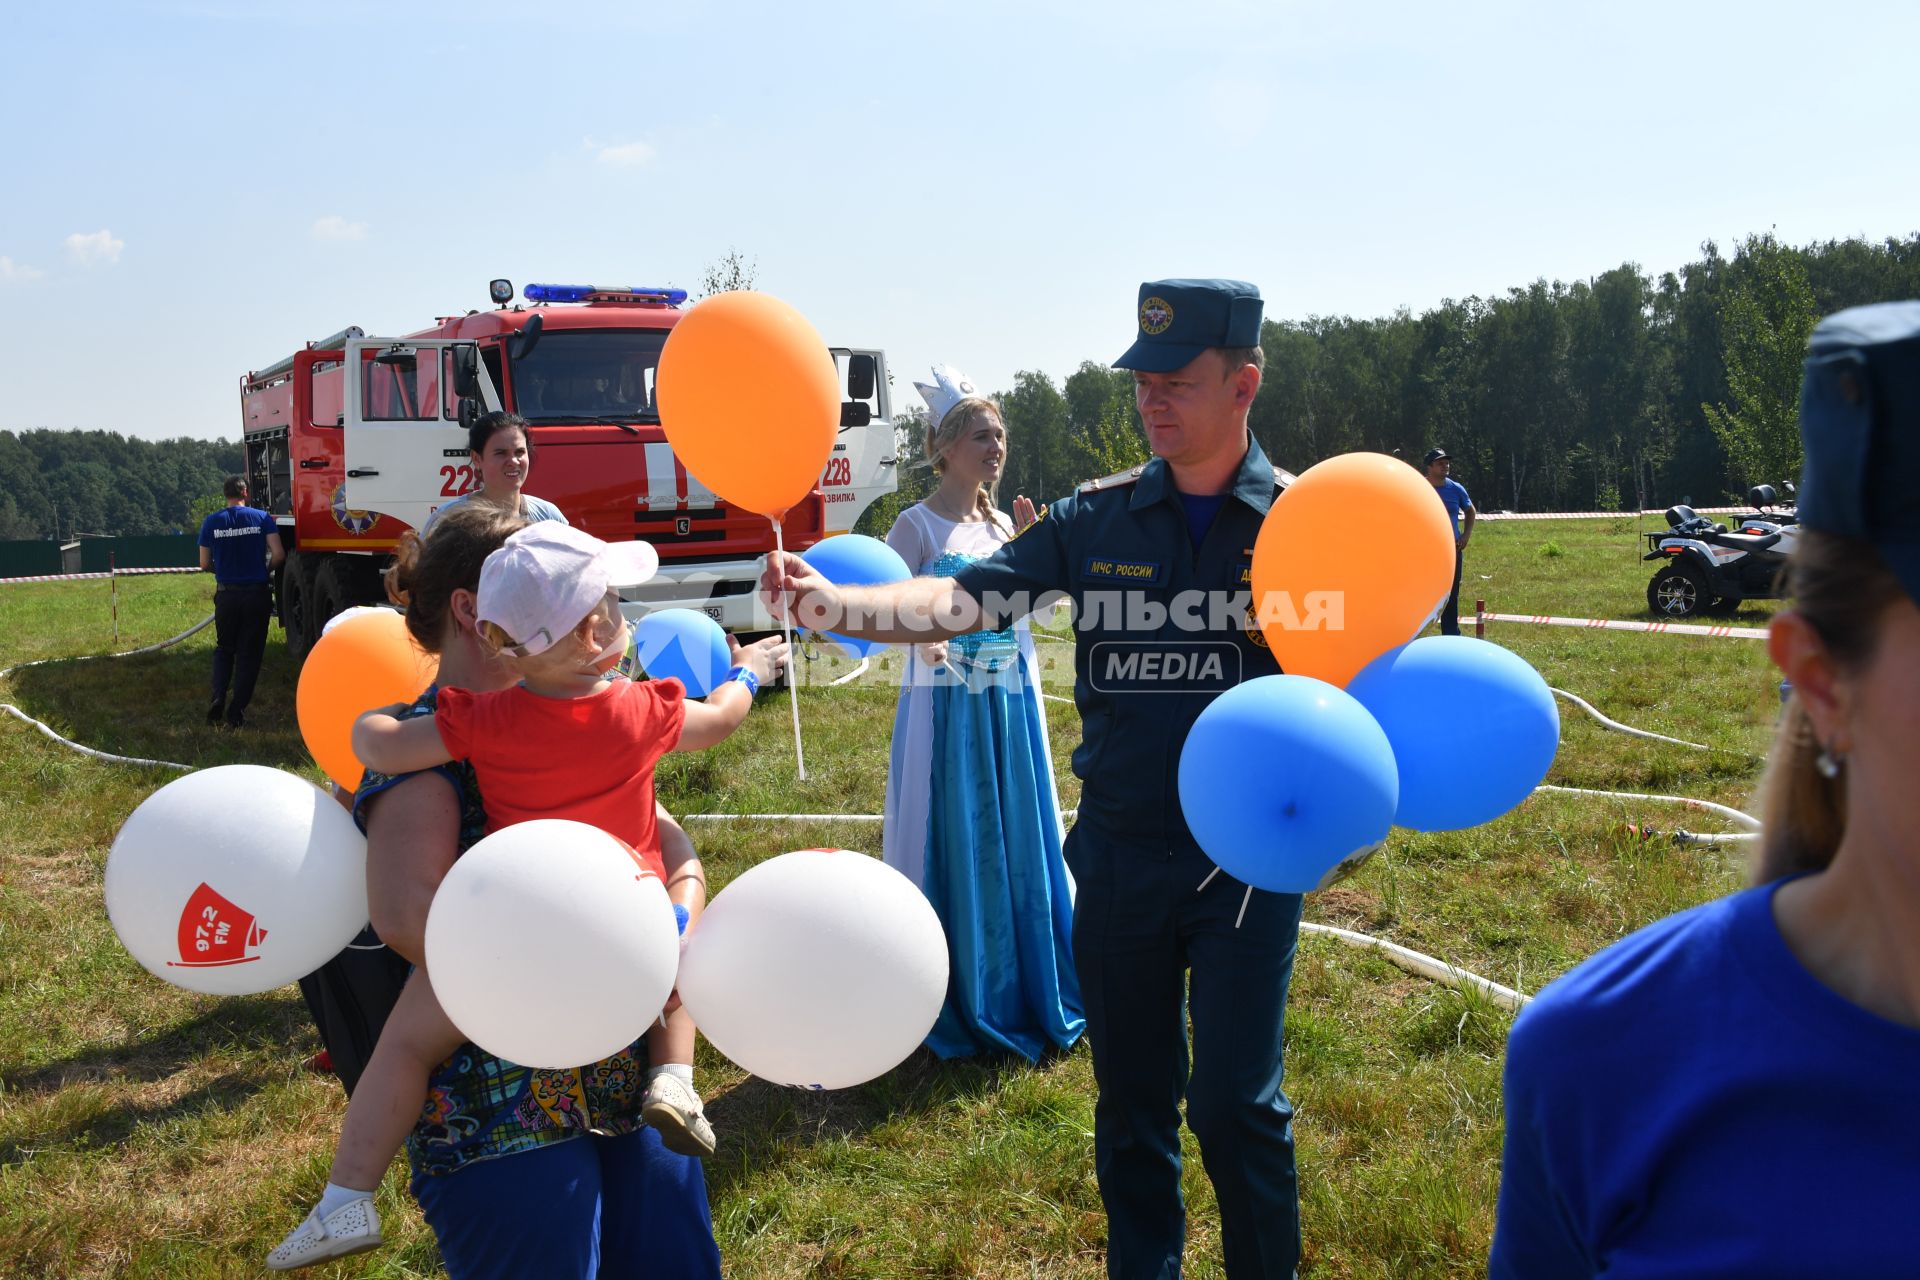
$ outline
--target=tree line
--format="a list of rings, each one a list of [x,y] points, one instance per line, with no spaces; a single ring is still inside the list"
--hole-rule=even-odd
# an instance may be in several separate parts
[[[1483,510],[1637,509],[1742,496],[1747,486],[1794,478],[1800,459],[1795,408],[1807,336],[1817,318],[1848,306],[1920,296],[1920,232],[1902,239],[1828,241],[1794,248],[1768,235],[1748,236],[1728,258],[1710,241],[1696,261],[1655,278],[1630,262],[1584,282],[1537,281],[1496,296],[1449,300],[1417,315],[1404,309],[1384,318],[1317,317],[1264,324],[1265,381],[1250,415],[1251,430],[1274,462],[1297,472],[1327,457],[1360,449],[1395,454],[1416,463],[1428,447],[1444,447]],[[111,431],[0,431],[0,539],[192,531],[219,502],[220,481],[243,466],[239,442],[133,439]],[[1022,492],[1044,502],[1146,459],[1128,374],[1088,360],[1060,383],[1041,371],[1021,371],[998,396],[1011,438],[1000,505]],[[867,511],[859,530],[883,534],[899,509],[933,488],[923,455],[924,411],[898,405],[899,492]],[[752,285],[753,268],[734,255],[709,271],[707,292]]]
[[[244,458],[241,443],[188,438],[145,440],[107,431],[33,429],[20,432],[0,431],[0,539],[70,539],[83,534],[118,536],[197,531],[203,516],[222,504],[221,487],[226,476],[241,472]]]
[[[1854,238],[1792,248],[1767,235],[1748,237],[1729,258],[1709,241],[1698,260],[1654,278],[1631,263],[1573,284],[1542,279],[1496,296],[1449,300],[1418,315],[1404,309],[1384,318],[1318,317],[1264,324],[1265,378],[1249,426],[1271,459],[1295,473],[1330,456],[1361,449],[1394,454],[1416,464],[1430,446],[1445,447],[1482,510],[1634,510],[1741,497],[1749,485],[1794,479],[1800,466],[1796,403],[1807,338],[1817,318],[1849,306],[1920,296],[1920,234],[1876,243]],[[1011,445],[1001,487],[1003,508],[1017,492],[1050,501],[1084,479],[1112,473],[1145,458],[1128,374],[1088,361],[1058,386],[1043,372],[1021,372],[1000,396]],[[902,416],[902,500],[911,501],[932,486],[924,468],[915,469],[922,427]],[[900,501],[869,513],[882,533]]]

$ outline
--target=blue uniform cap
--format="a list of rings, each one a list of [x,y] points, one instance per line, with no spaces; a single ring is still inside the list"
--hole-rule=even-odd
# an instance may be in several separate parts
[[[1920,301],[1901,301],[1850,308],[1821,320],[1811,336],[1802,389],[1800,417],[1804,456],[1797,501],[1801,526],[1870,542],[1903,584],[1911,599],[1920,604]]]
[[[1138,297],[1136,342],[1113,364],[1118,368],[1154,373],[1170,372],[1183,367],[1211,348],[1238,348],[1259,346],[1263,304],[1257,286],[1241,281],[1222,279],[1172,279],[1142,283]]]

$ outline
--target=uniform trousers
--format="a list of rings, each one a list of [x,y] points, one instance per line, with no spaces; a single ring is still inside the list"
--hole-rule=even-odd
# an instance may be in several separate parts
[[[1232,1280],[1292,1277],[1298,1262],[1300,1237],[1291,1104],[1282,1090],[1282,1021],[1303,898],[1247,889],[1223,872],[1199,888],[1215,867],[1196,847],[1180,849],[1114,838],[1083,819],[1070,832],[1065,853],[1078,884],[1073,940],[1098,1088],[1095,1124],[1096,1173],[1109,1221],[1108,1274],[1123,1280],[1163,1280],[1179,1276],[1185,1232],[1179,1133],[1181,1101],[1220,1206],[1225,1271]]]
[[[238,723],[249,705],[262,661],[271,616],[272,596],[268,584],[218,585],[214,597],[215,631],[216,639],[212,677],[210,706],[216,715],[223,711],[230,723]]]

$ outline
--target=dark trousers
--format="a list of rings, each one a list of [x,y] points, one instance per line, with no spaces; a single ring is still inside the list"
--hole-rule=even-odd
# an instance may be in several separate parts
[[[411,969],[406,959],[385,946],[370,925],[342,952],[313,973],[301,978],[298,984],[333,1065],[333,1071],[350,1097],[356,1086]]]
[[[265,583],[254,585],[220,585],[214,594],[216,639],[211,686],[211,707],[217,712],[223,710],[229,722],[238,722],[250,702],[263,656],[271,615],[271,592]]]
[[[1455,568],[1450,594],[1441,615],[1441,635],[1461,635],[1458,605],[1463,566],[1463,549],[1456,544]]]
[[[1071,831],[1065,852],[1078,884],[1073,939],[1098,1090],[1095,1121],[1096,1172],[1109,1223],[1108,1275],[1125,1280],[1165,1280],[1180,1276],[1186,1217],[1180,1187],[1180,1104],[1183,1100],[1220,1208],[1225,1272],[1233,1280],[1293,1277],[1301,1249],[1291,1107],[1282,1089],[1282,1019],[1302,906],[1302,897],[1254,891],[1238,926],[1246,887],[1223,873],[1198,890],[1214,866],[1203,854],[1117,841],[1081,822]]]

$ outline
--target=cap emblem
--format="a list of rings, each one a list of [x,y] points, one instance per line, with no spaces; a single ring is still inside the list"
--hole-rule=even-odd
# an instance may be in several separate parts
[[[1155,336],[1165,332],[1171,325],[1174,317],[1173,308],[1163,299],[1157,296],[1146,298],[1140,305],[1139,319],[1141,331],[1145,334]]]

